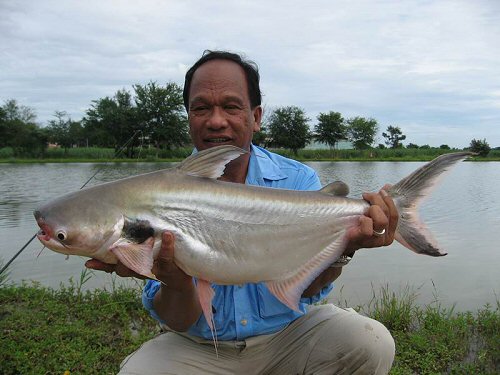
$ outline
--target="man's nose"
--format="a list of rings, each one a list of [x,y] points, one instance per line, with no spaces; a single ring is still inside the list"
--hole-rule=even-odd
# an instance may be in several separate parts
[[[218,106],[214,106],[207,123],[208,126],[213,129],[218,129],[226,127],[228,124],[225,114],[224,110]]]

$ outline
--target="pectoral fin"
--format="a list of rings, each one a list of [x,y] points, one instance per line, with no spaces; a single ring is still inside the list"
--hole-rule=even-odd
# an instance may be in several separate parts
[[[111,246],[110,250],[125,266],[139,274],[152,279],[156,279],[155,275],[151,272],[153,265],[153,250],[154,238],[150,237],[149,239],[140,244],[134,243],[126,239],[121,238]]]
[[[211,332],[214,343],[216,354],[218,357],[217,342],[217,335],[215,323],[213,318],[212,301],[215,293],[211,285],[208,281],[201,279],[197,279],[197,291],[200,304],[202,308],[203,313]]]

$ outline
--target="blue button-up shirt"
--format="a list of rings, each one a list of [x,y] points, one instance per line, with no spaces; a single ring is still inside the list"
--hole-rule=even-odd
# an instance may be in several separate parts
[[[264,283],[238,285],[222,285],[212,284],[215,294],[212,304],[214,308],[214,319],[218,340],[242,340],[251,336],[274,333],[280,330],[305,313],[306,306],[319,301],[327,296],[333,287],[332,283],[324,288],[318,294],[311,298],[302,298],[299,305],[300,313],[292,310],[282,303],[270,293]],[[314,170],[305,165],[278,155],[256,146],[252,145],[246,184],[294,190],[319,190],[321,186],[318,176]],[[156,320],[165,323],[154,310],[153,303],[154,296],[160,287],[160,283],[150,279],[144,288],[142,300],[145,307]],[[197,322],[190,327],[188,334],[212,340],[210,329],[202,313]]]

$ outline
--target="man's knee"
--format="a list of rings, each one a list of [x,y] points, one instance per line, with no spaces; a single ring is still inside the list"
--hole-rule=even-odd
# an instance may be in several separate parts
[[[386,327],[381,323],[375,320],[370,319],[365,325],[364,327],[366,331],[364,346],[367,357],[366,367],[369,369],[373,369],[375,373],[385,374],[389,372],[393,362],[395,354],[395,342],[392,336]]]
[[[346,312],[335,316],[323,327],[321,339],[316,344],[313,350],[317,353],[313,356],[325,366],[329,361],[328,369],[338,372],[343,371],[348,374],[387,374],[391,368],[395,353],[395,341],[385,326],[379,322],[353,312]]]

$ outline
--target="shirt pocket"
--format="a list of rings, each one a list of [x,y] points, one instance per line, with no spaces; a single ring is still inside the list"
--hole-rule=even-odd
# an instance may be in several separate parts
[[[283,316],[293,314],[293,310],[292,310],[282,303],[273,295],[271,293],[265,285],[264,283],[258,283],[257,286],[258,298],[259,314],[261,318],[266,318]]]

